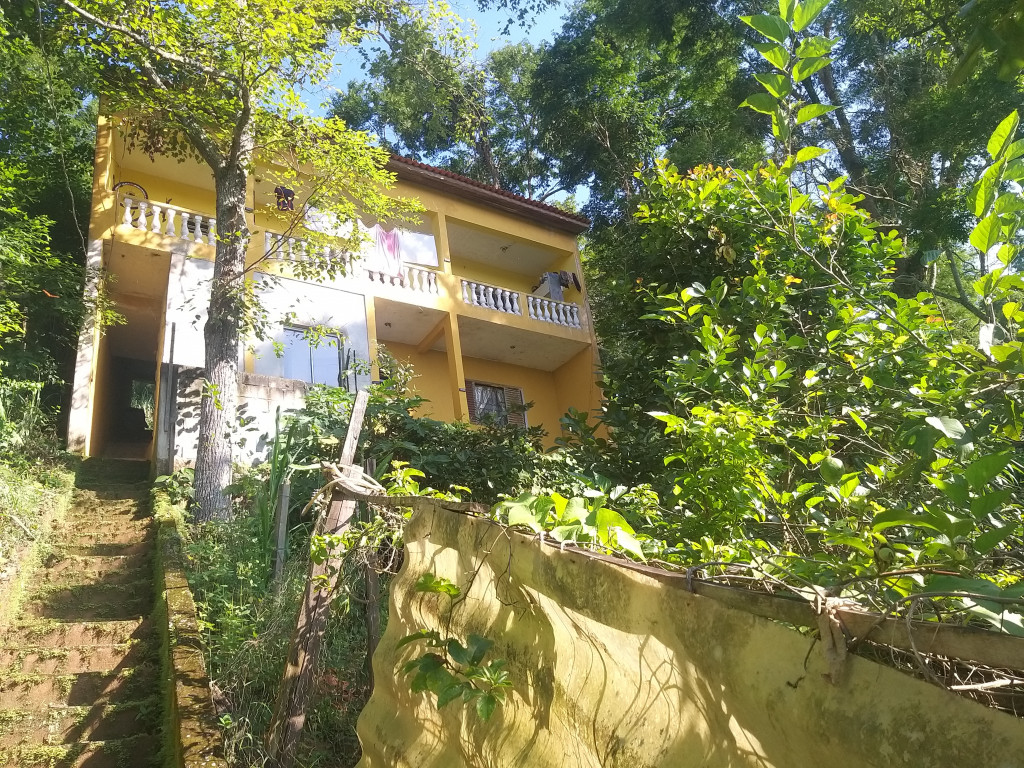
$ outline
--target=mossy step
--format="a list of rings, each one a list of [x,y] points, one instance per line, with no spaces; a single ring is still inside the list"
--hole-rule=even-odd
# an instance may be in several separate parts
[[[97,645],[115,645],[133,640],[150,641],[155,639],[154,628],[149,618],[134,618],[120,621],[89,621],[65,622],[49,619],[21,620],[0,637],[0,645],[12,648],[32,647],[45,648]]]
[[[159,679],[157,664],[146,663],[130,668],[62,675],[22,674],[7,675],[0,679],[0,709],[23,710],[41,709],[49,705],[88,706],[99,704],[114,704],[149,698],[158,685]]]
[[[98,541],[108,541],[118,543],[136,543],[147,539],[151,536],[153,527],[151,520],[126,519],[117,521],[84,521],[80,524],[71,526],[64,526],[54,532],[54,540],[69,543],[94,543]]]
[[[54,706],[42,711],[0,710],[0,748],[9,748],[29,744],[61,744],[122,739],[137,735],[159,731],[161,704],[157,696],[145,700],[121,704],[68,707]]]
[[[26,617],[47,618],[76,622],[95,621],[124,620],[147,615],[152,611],[154,599],[151,580],[126,585],[90,584],[71,586],[53,585],[33,591],[23,605],[21,614]]]
[[[89,547],[101,544],[110,545],[131,545],[150,542],[154,539],[154,532],[151,526],[138,526],[104,531],[91,528],[87,530],[69,531],[64,534],[54,537],[62,546],[78,548],[79,547]]]
[[[133,640],[125,643],[52,648],[25,647],[19,648],[0,648],[0,676],[11,674],[46,674],[50,675],[73,674],[122,668],[157,658],[157,648],[153,642]]]
[[[143,542],[128,544],[112,542],[99,542],[88,544],[80,544],[62,543],[55,548],[57,553],[63,556],[90,557],[107,557],[112,556],[119,557],[145,556],[153,552],[154,544],[151,539]]]
[[[95,557],[68,557],[52,560],[47,566],[36,573],[35,582],[41,585],[64,585],[104,583],[109,584],[128,584],[153,579],[153,567],[152,558],[147,555],[136,555],[131,557],[117,556]]]
[[[96,741],[65,745],[26,745],[0,750],[0,768],[146,768],[160,766],[160,750],[158,740],[150,735],[139,735],[128,738],[106,741]]]

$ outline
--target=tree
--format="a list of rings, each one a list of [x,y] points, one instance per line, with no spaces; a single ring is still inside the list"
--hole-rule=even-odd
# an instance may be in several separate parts
[[[296,227],[311,206],[342,221],[355,220],[357,213],[385,219],[405,209],[384,193],[392,178],[382,170],[387,154],[370,146],[365,135],[347,129],[341,120],[309,116],[302,91],[323,81],[331,72],[332,44],[357,44],[367,33],[363,22],[381,12],[377,4],[338,0],[313,0],[292,4],[268,0],[250,0],[244,3],[209,3],[192,0],[169,4],[139,4],[123,0],[55,0],[72,44],[87,48],[100,64],[99,88],[106,108],[146,151],[199,159],[213,170],[216,194],[216,254],[208,320],[205,328],[206,360],[196,472],[197,520],[228,516],[231,508],[225,490],[231,479],[231,439],[237,399],[237,359],[241,332],[254,315],[254,303],[245,283],[245,256],[250,234],[245,207],[246,178],[257,159],[273,160],[304,197],[288,227]],[[327,275],[342,268],[338,260],[320,259],[311,270]],[[300,168],[316,168],[315,180],[301,176]],[[406,6],[390,6],[391,13],[409,10]]]
[[[9,312],[5,319],[10,322],[18,316],[19,339],[3,348],[7,376],[46,382],[45,399],[55,405],[59,400],[59,384],[73,371],[75,344],[83,311],[81,293],[85,230],[87,226],[95,139],[95,102],[88,97],[92,74],[85,58],[75,50],[56,50],[38,23],[35,3],[9,18],[0,13],[0,94],[4,107],[0,112],[0,157],[6,250],[2,275],[4,298],[17,304],[17,313]],[[13,246],[15,229],[28,227],[38,234],[38,249],[25,245]]]

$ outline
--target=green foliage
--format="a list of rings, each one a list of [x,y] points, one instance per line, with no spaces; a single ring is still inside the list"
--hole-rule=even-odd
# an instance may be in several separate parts
[[[171,474],[155,477],[154,486],[164,491],[172,504],[190,506],[194,501],[195,492],[194,483],[194,469],[190,467],[182,467]]]
[[[606,505],[611,501],[623,495],[627,489],[620,486],[612,491],[611,497],[596,489],[588,489],[585,496],[568,498],[556,493],[541,496],[525,493],[516,498],[501,502],[495,507],[499,518],[508,525],[525,527],[536,533],[548,532],[555,541],[588,547],[603,552],[620,552],[640,560],[646,559],[642,544],[635,535],[635,531],[623,515]]]
[[[403,674],[412,676],[411,687],[413,693],[428,692],[434,694],[436,706],[440,709],[459,699],[465,704],[473,704],[477,716],[484,721],[489,720],[498,705],[504,701],[507,689],[513,686],[505,667],[505,659],[493,659],[484,665],[485,657],[494,644],[494,640],[472,633],[468,634],[465,645],[455,637],[447,636],[436,630],[422,630],[406,636],[399,641],[397,648],[415,643],[424,642],[437,652],[429,652],[406,662],[400,669]],[[446,617],[442,615],[442,623],[449,624],[454,604],[461,595],[461,589],[445,578],[426,572],[416,581],[415,590],[420,593],[448,597]]]
[[[657,240],[673,239],[707,251],[720,273],[708,283],[651,296],[655,309],[646,317],[660,324],[675,352],[661,379],[670,407],[654,414],[676,446],[663,459],[673,478],[673,506],[652,528],[672,546],[666,557],[684,563],[731,560],[749,563],[773,578],[809,584],[896,610],[918,591],[1013,595],[1021,575],[1014,559],[1021,545],[1019,476],[1020,402],[1014,383],[1021,376],[1020,277],[1008,269],[1021,225],[1018,187],[1002,183],[1012,159],[1017,119],[1014,114],[999,126],[988,144],[993,163],[976,189],[977,243],[1003,263],[973,283],[993,319],[981,341],[959,335],[927,291],[905,299],[892,291],[892,267],[904,244],[869,218],[839,179],[805,194],[792,183],[799,164],[794,156],[747,171],[704,168],[683,175],[665,162],[647,180],[648,195],[637,218]],[[923,611],[935,620],[947,609],[1016,633],[1021,619],[1012,606],[953,596]]]

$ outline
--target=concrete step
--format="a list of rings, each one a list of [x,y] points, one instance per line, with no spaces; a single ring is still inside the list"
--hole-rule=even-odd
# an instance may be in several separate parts
[[[156,659],[157,650],[154,643],[134,640],[125,643],[52,648],[27,647],[9,648],[0,647],[0,677],[13,674],[29,675],[34,674],[61,675],[123,668]]]
[[[123,620],[145,616],[152,610],[154,599],[151,580],[125,584],[109,584],[101,583],[70,586],[50,585],[34,590],[22,605],[22,615],[26,617],[45,618],[76,622]]]
[[[0,646],[14,648],[32,647],[45,648],[55,648],[94,645],[114,645],[136,640],[145,642],[155,640],[154,626],[149,618],[135,618],[119,621],[95,621],[63,622],[50,620],[20,621],[0,636]]]
[[[6,749],[0,748],[0,768],[155,768],[160,765],[160,748],[158,739],[148,734],[108,741],[97,741],[63,745],[25,745]]]
[[[153,558],[145,553],[132,556],[81,557],[77,556],[55,557],[48,563],[46,568],[37,572],[34,581],[41,585],[65,585],[102,583],[111,584],[126,584],[153,578]]]
[[[13,710],[42,710],[51,705],[76,706],[92,706],[98,704],[115,704],[149,698],[159,686],[158,667],[153,663],[145,663],[135,667],[64,675],[24,674],[5,675],[0,681],[0,709]]]
[[[140,543],[128,544],[104,541],[82,544],[66,544],[60,545],[56,548],[59,554],[63,556],[94,557],[122,557],[145,556],[151,553],[153,549],[153,543],[150,539]]]
[[[159,731],[161,703],[157,696],[146,700],[113,705],[80,706],[76,707],[52,706],[42,711],[8,710],[0,711],[0,749],[33,744],[67,744],[80,742],[109,741]]]

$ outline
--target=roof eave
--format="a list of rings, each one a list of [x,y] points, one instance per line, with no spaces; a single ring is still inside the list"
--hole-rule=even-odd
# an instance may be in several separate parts
[[[495,208],[578,235],[586,231],[590,226],[589,220],[575,217],[550,208],[540,208],[537,203],[524,198],[512,197],[499,191],[475,184],[397,159],[392,158],[387,165],[387,169],[395,173],[399,178],[419,185],[444,191],[475,202],[482,202],[490,207]]]

